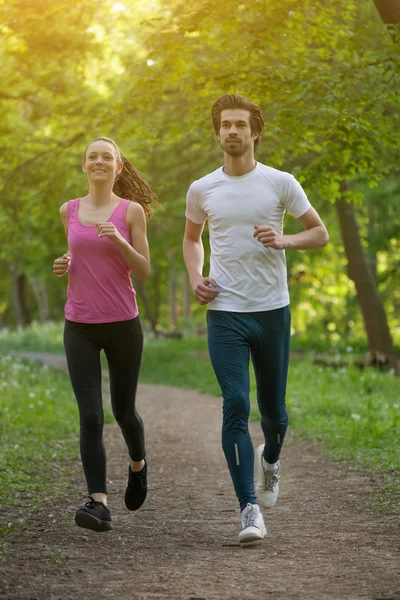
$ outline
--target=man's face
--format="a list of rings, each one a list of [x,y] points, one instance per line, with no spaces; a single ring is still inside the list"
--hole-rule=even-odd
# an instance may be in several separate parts
[[[240,156],[244,154],[254,147],[254,140],[259,136],[256,134],[252,134],[250,123],[250,111],[242,109],[226,109],[221,112],[221,121],[219,135],[220,144],[224,152],[233,156]]]

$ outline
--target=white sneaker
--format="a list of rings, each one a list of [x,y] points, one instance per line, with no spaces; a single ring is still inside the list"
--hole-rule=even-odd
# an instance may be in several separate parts
[[[267,531],[264,522],[262,514],[258,505],[255,505],[248,503],[241,513],[242,529],[239,535],[239,544],[247,544],[261,541],[266,535]]]
[[[264,508],[270,508],[275,505],[278,497],[279,489],[279,466],[274,470],[266,470],[263,463],[264,443],[256,449],[258,476],[258,480],[256,486],[256,494],[260,505]]]

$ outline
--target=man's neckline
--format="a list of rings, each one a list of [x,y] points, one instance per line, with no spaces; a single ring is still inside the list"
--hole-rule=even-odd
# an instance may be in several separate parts
[[[231,175],[227,174],[224,170],[225,166],[222,166],[221,169],[222,172],[225,177],[232,179],[238,179],[246,177],[250,175],[256,171],[259,163],[256,160],[253,169],[241,175]]]

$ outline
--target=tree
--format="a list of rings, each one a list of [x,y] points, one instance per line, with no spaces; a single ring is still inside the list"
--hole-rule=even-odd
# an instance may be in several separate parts
[[[258,159],[296,174],[324,216],[329,214],[333,240],[339,233],[334,207],[343,199],[344,181],[347,187],[346,196],[357,215],[362,245],[374,238],[374,256],[377,261],[377,284],[387,305],[393,297],[387,274],[395,265],[394,257],[386,266],[382,261],[395,242],[395,221],[374,205],[369,188],[396,171],[399,155],[399,113],[398,104],[399,56],[372,3],[339,0],[274,0],[255,2],[226,0],[221,8],[208,0],[198,0],[194,6],[177,0],[165,0],[158,6],[133,0],[117,3],[108,0],[75,2],[39,0],[35,4],[14,0],[0,6],[2,21],[0,55],[4,68],[0,80],[1,153],[0,158],[0,262],[9,282],[15,267],[31,281],[48,281],[54,256],[65,251],[64,233],[58,218],[58,206],[65,200],[83,194],[84,178],[78,173],[82,150],[90,139],[101,133],[116,138],[124,152],[158,192],[162,205],[148,227],[153,269],[150,279],[137,288],[139,301],[154,331],[168,323],[168,274],[175,272],[178,283],[184,270],[181,251],[187,185],[219,165],[220,153],[211,124],[210,109],[214,100],[224,92],[242,92],[263,106],[267,125]],[[302,299],[307,294],[319,321],[331,327],[336,307],[343,320],[354,320],[353,284],[345,279],[341,243],[328,253],[288,254],[290,277],[302,277],[302,286],[295,285],[294,296]],[[61,315],[65,282],[53,281],[50,290],[50,312]],[[365,230],[367,205],[384,227]],[[300,308],[293,315],[306,329],[310,311]],[[38,315],[31,289],[25,296],[29,310]],[[333,285],[329,270],[334,262],[340,272]],[[1,303],[0,311],[10,319],[10,310]],[[179,286],[173,295],[180,303],[182,295]],[[194,303],[191,307],[195,316],[203,311]],[[318,286],[316,272],[328,282]]]
[[[373,185],[385,176],[396,163],[399,148],[398,135],[399,114],[396,87],[398,80],[399,60],[371,12],[359,7],[356,2],[337,2],[269,3],[267,12],[265,5],[227,3],[216,21],[213,6],[209,2],[198,3],[196,9],[171,2],[169,16],[149,41],[154,74],[168,92],[167,101],[180,95],[183,105],[186,96],[191,95],[193,106],[182,123],[190,131],[193,120],[193,111],[204,111],[204,106],[217,96],[216,90],[244,92],[265,106],[269,125],[266,137],[270,145],[265,155],[273,164],[294,170],[309,188],[314,187],[336,203],[345,247],[350,264],[349,273],[354,280],[363,315],[371,352],[397,364],[384,308],[379,296],[359,239],[353,203],[363,201],[351,193],[351,182],[361,176]],[[349,203],[344,205],[344,185]],[[217,43],[222,50],[216,52]]]

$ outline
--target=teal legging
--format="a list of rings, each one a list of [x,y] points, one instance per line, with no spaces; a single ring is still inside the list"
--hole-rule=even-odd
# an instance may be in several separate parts
[[[251,355],[256,378],[258,406],[261,414],[261,425],[265,440],[264,459],[270,463],[276,462],[279,458],[288,423],[288,418],[285,401],[290,345],[290,310],[288,306],[275,310],[250,313],[241,313],[211,310],[207,311],[208,342],[211,361],[222,392],[223,408],[222,444],[236,493],[242,510],[248,502],[257,503],[254,488],[254,451],[248,428],[248,422],[250,410],[249,383],[249,360]]]

